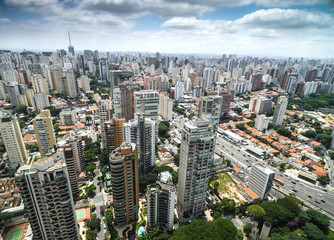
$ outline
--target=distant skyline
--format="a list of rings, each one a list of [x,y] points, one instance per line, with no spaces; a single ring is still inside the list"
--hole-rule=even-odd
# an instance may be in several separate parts
[[[46,50],[67,49],[69,44],[67,31],[71,32],[72,44],[77,51],[87,49],[103,51],[116,51],[151,52],[218,55],[225,53],[229,54],[263,56],[321,58],[334,58],[334,0],[233,0],[185,0],[181,1],[171,0],[81,0],[5,0],[0,3],[0,49],[31,50]]]

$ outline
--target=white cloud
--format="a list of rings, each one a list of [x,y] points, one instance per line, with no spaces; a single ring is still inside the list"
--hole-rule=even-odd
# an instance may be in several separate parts
[[[11,22],[11,20],[7,18],[0,18],[0,23],[3,24],[7,24]]]
[[[258,5],[268,7],[288,7],[297,6],[304,5],[302,6],[317,4],[324,4],[328,3],[328,0],[257,0],[254,2]]]

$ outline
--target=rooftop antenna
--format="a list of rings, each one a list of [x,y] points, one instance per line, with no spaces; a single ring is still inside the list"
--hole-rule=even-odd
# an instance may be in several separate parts
[[[72,46],[71,43],[70,33],[68,29],[69,44],[69,46]]]

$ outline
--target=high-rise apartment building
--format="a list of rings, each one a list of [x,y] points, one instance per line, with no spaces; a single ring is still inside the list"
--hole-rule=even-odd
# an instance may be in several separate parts
[[[138,154],[136,144],[124,143],[121,146],[114,150],[112,154],[110,154],[111,180],[112,187],[113,191],[113,203],[115,218],[115,226],[123,226],[131,222],[136,221],[139,207],[139,184],[138,161]]]
[[[272,183],[275,176],[275,172],[260,163],[257,163],[252,165],[252,167],[248,182],[248,186],[252,191],[258,195],[260,199],[266,199],[269,193],[273,183]]]
[[[32,96],[32,105],[35,111],[39,112],[41,110],[49,106],[50,106],[48,95],[49,94],[43,93],[39,93]]]
[[[175,86],[175,96],[174,96],[176,100],[178,100],[183,99],[184,95],[184,83],[180,81],[177,81],[176,85]]]
[[[152,120],[157,121],[158,119],[159,100],[159,96],[158,92],[154,91],[146,90],[142,90],[144,91],[134,92],[134,98],[135,114],[139,114],[143,112],[144,113],[146,118],[150,118]]]
[[[117,86],[121,84],[125,84],[123,83],[128,80],[132,77],[132,71],[117,70],[113,70],[111,71],[110,72],[110,78],[111,90],[112,90]]]
[[[127,121],[134,118],[134,102],[133,91],[130,86],[124,85],[117,85],[113,90],[113,99],[114,113],[116,118],[123,118]]]
[[[172,229],[174,222],[174,210],[176,194],[176,189],[173,183],[171,174],[168,171],[159,173],[158,177],[158,181],[154,184],[147,186],[146,198],[147,200],[147,218],[148,226],[152,227],[158,225],[166,227],[170,230]]]
[[[50,156],[46,156],[30,165],[21,166],[18,170],[15,176],[16,183],[19,187],[25,207],[25,216],[28,217],[33,233],[35,239],[43,239],[41,240],[56,239],[71,240],[80,239],[78,225],[76,219],[70,180],[64,154],[64,152],[57,152]]]
[[[316,82],[306,82],[304,86],[303,93],[304,96],[306,97],[313,93],[317,93],[316,92],[318,88],[318,83]]]
[[[60,125],[65,126],[71,126],[76,124],[77,122],[77,112],[74,110],[62,110],[59,115],[60,121]]]
[[[103,135],[102,139],[103,145],[105,148],[108,155],[115,149],[120,146],[123,142],[123,126],[125,123],[125,119],[113,119],[108,121],[107,121],[103,124],[104,130],[103,130],[105,134]]]
[[[233,94],[228,92],[220,92],[219,95],[220,96],[222,97],[222,101],[221,114],[223,117],[227,117],[229,113],[230,105],[233,98]]]
[[[165,119],[171,121],[173,120],[173,104],[174,104],[173,100],[164,94],[160,94],[159,97],[159,115]]]
[[[101,58],[99,62],[100,79],[103,81],[101,82],[105,82],[109,81],[109,68],[108,59],[106,58]]]
[[[263,130],[268,128],[269,120],[269,118],[264,115],[258,115],[256,118],[255,122],[255,126],[254,126],[257,130],[262,131],[263,131]]]
[[[139,174],[147,174],[152,168],[155,164],[156,156],[156,143],[157,131],[155,122],[145,117],[145,115],[139,115],[136,119],[128,122],[123,125],[124,137],[124,141],[127,143],[134,143],[138,146],[139,162]]]
[[[34,129],[39,148],[39,151],[42,157],[50,150],[54,147],[54,145],[56,142],[53,125],[52,122],[50,110],[46,109],[47,110],[40,110],[40,114],[38,116],[37,115],[33,121]]]
[[[101,137],[102,139],[106,139],[104,129],[104,123],[107,121],[111,120],[113,116],[112,111],[112,102],[108,95],[103,95],[99,105],[98,107],[99,111],[99,115],[101,127]],[[105,148],[103,141],[102,142],[102,148]]]
[[[201,97],[199,104],[198,118],[204,118],[210,121],[211,125],[216,128],[218,126],[220,118],[222,105],[222,97],[220,96],[207,96],[205,97]]]
[[[214,75],[214,70],[212,68],[208,67],[205,67],[203,73],[203,77],[205,81],[204,83],[204,87],[207,89],[211,89],[212,82]]]
[[[278,126],[280,126],[282,124],[283,120],[286,110],[288,103],[288,98],[285,96],[280,96],[277,101],[276,107],[273,118],[273,125]]]
[[[78,96],[78,85],[76,79],[74,75],[74,73],[73,69],[68,69],[68,70],[64,72],[65,76],[64,83],[64,88],[65,94],[71,98],[74,98]]]
[[[0,111],[0,130],[3,142],[5,146],[9,161],[10,166],[13,168],[17,167],[18,165],[22,165],[26,162],[27,158],[27,154],[25,144],[24,144],[20,126],[19,125],[16,115],[11,115],[11,113],[6,111]]]
[[[262,96],[258,96],[251,98],[249,106],[249,111],[254,112],[258,114],[264,113],[270,110],[271,110],[272,106],[272,102],[271,100],[266,98]]]
[[[208,178],[212,167],[214,156],[214,151],[216,139],[216,135],[213,130],[213,128],[208,120],[202,119],[197,119],[197,120],[184,123],[182,131],[179,174],[177,193],[177,209],[180,215],[184,216],[185,214],[192,216],[202,214],[206,208],[206,194],[208,182]]]
[[[47,84],[47,79],[42,77],[42,75],[38,74],[34,74],[32,78],[32,83],[33,89],[35,94],[42,93],[48,94],[49,93],[48,82]]]

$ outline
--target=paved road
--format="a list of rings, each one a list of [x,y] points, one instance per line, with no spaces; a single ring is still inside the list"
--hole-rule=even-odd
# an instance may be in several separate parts
[[[95,172],[95,176],[93,180],[93,183],[96,187],[96,194],[92,200],[91,201],[92,204],[96,206],[96,213],[98,218],[101,218],[101,230],[98,234],[98,239],[104,239],[104,235],[105,231],[104,226],[104,222],[102,218],[102,216],[100,212],[100,206],[105,205],[105,203],[107,200],[107,194],[105,193],[103,187],[100,193],[100,189],[98,183],[99,182],[97,178],[102,175],[100,171],[99,164],[98,162]]]

